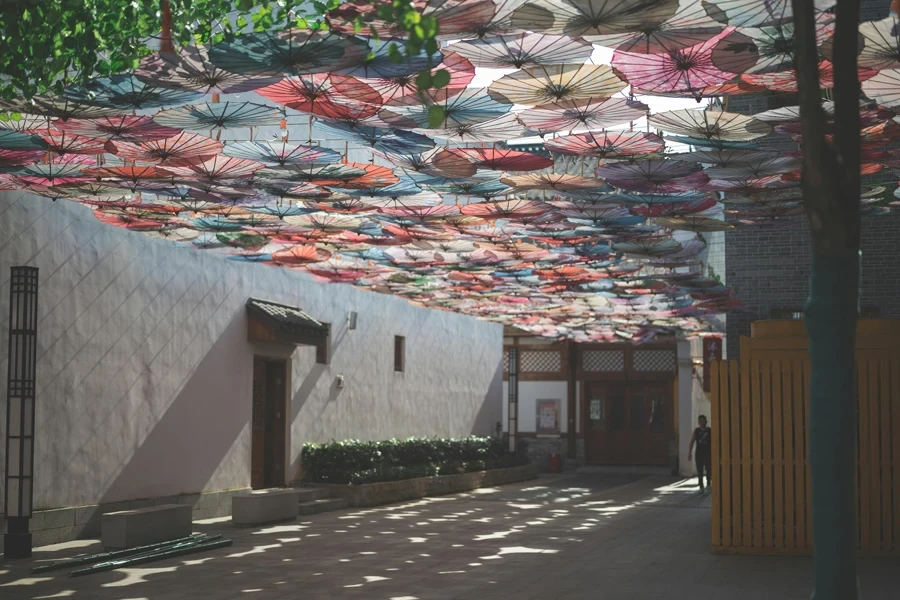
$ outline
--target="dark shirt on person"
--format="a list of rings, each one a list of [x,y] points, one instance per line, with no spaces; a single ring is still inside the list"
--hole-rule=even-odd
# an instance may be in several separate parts
[[[711,454],[711,428],[703,428],[697,427],[694,432],[694,436],[696,445],[696,453],[699,455],[706,455]]]

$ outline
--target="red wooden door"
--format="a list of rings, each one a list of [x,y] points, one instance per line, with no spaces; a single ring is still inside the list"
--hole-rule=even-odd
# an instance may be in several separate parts
[[[265,487],[264,479],[265,475],[265,440],[266,360],[259,357],[254,357],[254,365],[252,399],[251,456],[251,488],[258,489]]]
[[[251,450],[251,487],[255,489],[284,486],[286,482],[285,470],[286,454],[286,389],[287,363],[283,360],[254,357],[254,377],[253,382]]]
[[[586,413],[585,417],[586,455],[588,464],[657,465],[668,465],[668,447],[673,431],[672,402],[670,384],[637,382],[588,382],[585,395]]]

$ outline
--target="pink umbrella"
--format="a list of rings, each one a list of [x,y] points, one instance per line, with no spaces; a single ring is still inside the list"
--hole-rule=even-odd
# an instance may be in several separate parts
[[[615,52],[612,59],[612,65],[633,87],[650,94],[661,93],[686,95],[701,98],[704,88],[721,85],[735,78],[735,72],[722,70],[713,63],[713,50],[720,41],[735,30],[729,28],[713,38],[696,45],[659,54],[641,54],[619,51]]]
[[[224,147],[222,143],[201,134],[183,132],[172,137],[139,143],[119,142],[108,142],[106,146],[109,152],[127,160],[139,162],[158,163],[175,160],[201,161],[219,153]]]
[[[614,127],[635,121],[647,115],[648,107],[640,101],[617,97],[611,98],[594,98],[584,101],[565,101],[527,109],[519,112],[519,121],[530,130],[542,134],[564,131],[587,130],[596,130]]]
[[[544,142],[544,146],[549,151],[565,155],[576,156],[587,156],[603,158],[628,157],[647,155],[662,151],[664,144],[662,138],[654,134],[642,132],[613,131],[598,133],[590,133],[558,137]]]

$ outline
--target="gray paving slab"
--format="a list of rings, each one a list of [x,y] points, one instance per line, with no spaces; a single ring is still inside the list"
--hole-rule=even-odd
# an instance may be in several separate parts
[[[31,565],[100,550],[97,541],[84,540],[38,549],[32,561],[0,563],[0,597],[4,600],[67,598],[90,600],[175,600],[201,598],[232,599],[498,600],[546,600],[592,598],[607,600],[698,598],[808,600],[811,562],[808,558],[718,556],[710,553],[710,497],[696,493],[695,483],[662,476],[618,473],[589,474],[574,476],[547,476],[533,482],[369,509],[351,509],[305,517],[290,523],[244,529],[232,528],[228,518],[194,522],[195,531],[222,533],[235,541],[233,547],[80,578],[68,578],[65,572],[30,576]],[[861,563],[861,580],[866,600],[897,598],[900,580],[895,562],[871,560]]]

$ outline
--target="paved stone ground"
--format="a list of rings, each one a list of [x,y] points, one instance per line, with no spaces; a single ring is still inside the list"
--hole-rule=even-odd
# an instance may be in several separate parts
[[[196,530],[222,532],[234,540],[233,547],[75,579],[50,573],[32,577],[28,570],[33,564],[100,550],[98,542],[86,540],[37,549],[34,561],[0,564],[0,597],[4,600],[62,598],[93,600],[272,599],[465,600],[543,600],[597,598],[608,600],[699,598],[735,600],[761,599],[808,600],[811,560],[802,558],[716,556],[709,552],[709,497],[697,494],[694,483],[656,476],[644,477],[621,473],[572,477],[550,476],[529,483],[366,510],[348,510],[311,517],[290,524],[252,529],[233,529],[228,522],[196,522]],[[895,561],[863,561],[861,579],[866,600],[900,598],[900,578]]]

